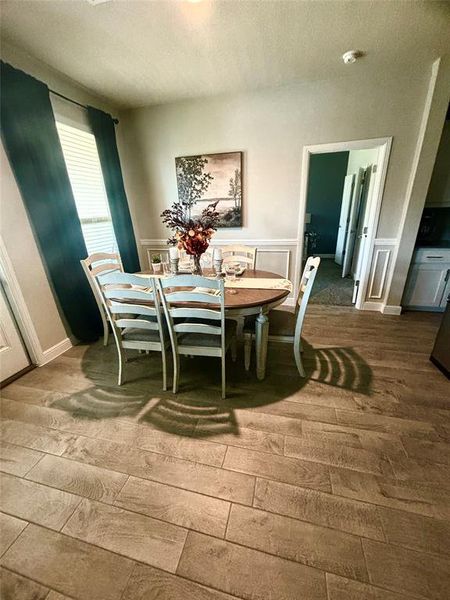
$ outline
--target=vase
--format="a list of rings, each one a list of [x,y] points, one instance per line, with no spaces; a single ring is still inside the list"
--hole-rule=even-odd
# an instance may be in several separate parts
[[[192,274],[201,276],[204,274],[203,273],[200,260],[201,259],[201,255],[193,255],[193,267]]]

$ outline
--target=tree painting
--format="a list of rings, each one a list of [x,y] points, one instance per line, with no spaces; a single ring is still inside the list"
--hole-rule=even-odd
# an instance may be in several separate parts
[[[184,208],[186,215],[193,218],[199,217],[206,205],[217,202],[216,209],[219,214],[219,222],[218,227],[242,227],[241,211],[242,197],[242,152],[230,152],[228,153],[200,155],[175,158],[179,202]]]
[[[178,192],[179,200],[188,213],[193,205],[201,198],[208,188],[213,177],[208,173],[204,173],[204,168],[207,164],[208,160],[200,156],[195,156],[191,157],[184,157],[176,159],[176,168]]]
[[[235,205],[235,209],[239,207],[241,200],[241,177],[239,169],[235,169],[234,176],[230,180],[229,196],[233,198]]]

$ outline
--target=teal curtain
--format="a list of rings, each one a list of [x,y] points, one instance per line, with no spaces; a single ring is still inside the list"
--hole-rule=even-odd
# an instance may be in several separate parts
[[[123,265],[126,272],[134,273],[140,270],[139,260],[133,228],[123,181],[121,168],[116,140],[114,122],[113,118],[109,114],[89,106],[87,110],[90,125],[96,141],[108,200],[115,234]]]
[[[67,322],[73,334],[78,340],[86,342],[97,339],[102,329],[98,309],[79,260],[88,256],[57,131],[48,88],[45,84],[1,61],[1,132],[3,143],[19,188],[51,283]]]

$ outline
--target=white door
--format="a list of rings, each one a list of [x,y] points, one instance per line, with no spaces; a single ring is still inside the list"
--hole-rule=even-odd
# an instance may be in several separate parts
[[[18,329],[8,301],[4,291],[3,285],[0,285],[0,382],[4,381],[22,370],[30,364],[30,360],[22,342],[21,336]]]
[[[350,208],[351,206],[352,195],[355,177],[355,173],[345,176],[339,224],[335,255],[335,261],[338,265],[342,265],[343,261],[345,241],[348,229]]]
[[[367,208],[373,187],[374,177],[371,177],[371,165],[365,169],[364,180],[360,196],[360,205],[359,209],[356,229],[357,229],[351,269],[351,272],[354,279],[359,279],[359,275],[362,267],[362,258],[364,250],[364,244],[367,237],[368,223],[368,213]]]
[[[348,231],[344,246],[344,252],[342,268],[342,278],[346,277],[350,272],[351,268],[356,237],[361,189],[364,173],[364,169],[360,168],[356,177],[356,181],[354,187],[351,204],[349,218]]]

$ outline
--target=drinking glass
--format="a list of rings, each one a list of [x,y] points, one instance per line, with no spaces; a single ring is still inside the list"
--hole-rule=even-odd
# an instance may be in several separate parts
[[[170,265],[169,261],[165,260],[163,261],[162,262],[162,268],[163,274],[164,276],[168,276],[171,274]]]
[[[238,270],[238,268],[235,263],[227,263],[225,266],[226,279],[231,282],[236,281],[236,274]],[[226,291],[230,294],[236,294],[237,292],[234,288],[230,288]]]

